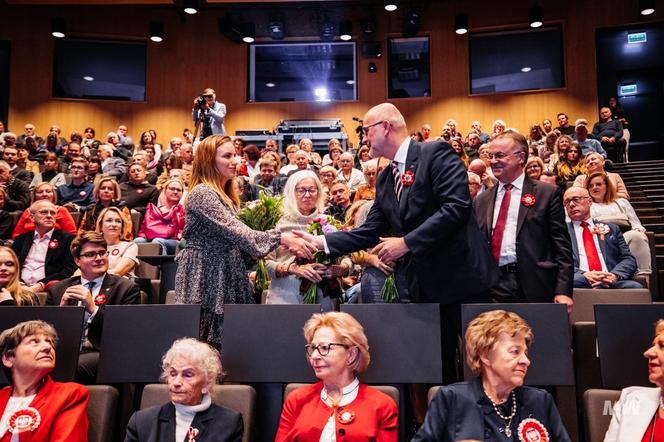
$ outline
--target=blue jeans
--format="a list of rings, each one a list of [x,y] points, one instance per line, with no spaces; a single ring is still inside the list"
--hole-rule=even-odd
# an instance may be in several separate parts
[[[178,241],[174,239],[154,238],[151,242],[160,244],[161,248],[161,255],[174,255],[176,252]],[[150,242],[146,238],[140,237],[134,238],[134,242],[139,243],[146,243]]]

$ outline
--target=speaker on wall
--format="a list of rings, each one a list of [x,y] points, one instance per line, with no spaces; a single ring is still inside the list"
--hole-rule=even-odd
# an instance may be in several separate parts
[[[362,54],[364,58],[377,58],[382,56],[382,43],[377,41],[364,41],[362,47]]]

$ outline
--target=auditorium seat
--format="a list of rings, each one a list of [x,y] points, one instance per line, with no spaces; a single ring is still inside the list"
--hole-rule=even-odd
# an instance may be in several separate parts
[[[138,248],[138,252],[137,256],[139,260],[139,264],[136,269],[136,275],[139,277],[148,278],[154,280],[159,278],[159,267],[151,265],[146,262],[140,260],[140,256],[156,256],[161,254],[161,246],[157,243],[137,243]]]
[[[584,421],[586,442],[602,442],[611,421],[613,407],[620,396],[620,390],[590,389],[584,393],[583,398]]]
[[[167,292],[165,300],[165,304],[167,305],[171,304],[175,304],[175,291],[173,290],[171,290]]]
[[[85,387],[90,391],[90,398],[87,407],[87,411],[89,422],[89,428],[88,432],[89,442],[106,442],[112,440],[112,434],[115,427],[116,409],[118,398],[118,392],[115,388],[105,385],[90,385]]]
[[[34,294],[37,296],[37,297],[39,301],[39,305],[41,306],[45,306],[48,294],[47,292],[38,292]]]
[[[371,387],[387,395],[392,398],[396,405],[399,406],[399,396],[400,398],[399,390],[395,387],[391,386],[375,385],[371,385]],[[284,401],[288,396],[288,395],[298,388],[311,384],[301,383],[290,383],[286,385],[284,392]]]
[[[131,216],[132,226],[132,233],[134,238],[135,238],[141,226],[143,215],[142,213],[132,209],[130,212]]]
[[[573,324],[580,321],[595,321],[594,305],[599,304],[647,304],[652,303],[651,292],[647,289],[585,289],[575,288],[573,292],[574,307],[570,316],[570,323]]]
[[[243,442],[249,442],[256,399],[256,393],[253,387],[245,385],[215,385],[212,389],[211,394],[212,402],[217,405],[226,407],[242,413],[244,428]],[[164,404],[170,402],[167,385],[163,384],[150,384],[145,386],[141,399],[141,409]]]

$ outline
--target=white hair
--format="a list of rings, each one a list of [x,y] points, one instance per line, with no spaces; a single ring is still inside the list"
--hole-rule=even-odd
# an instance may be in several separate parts
[[[312,170],[301,170],[293,173],[288,179],[284,187],[283,213],[284,217],[291,219],[296,219],[307,214],[301,214],[298,209],[295,188],[299,183],[308,178],[314,180],[317,189],[316,206],[315,213],[324,213],[324,193],[322,185],[317,175]]]
[[[175,341],[171,347],[162,358],[162,381],[166,381],[173,359],[179,356],[191,363],[204,377],[208,391],[222,377],[223,371],[219,352],[208,344],[204,343],[192,338],[183,338]]]

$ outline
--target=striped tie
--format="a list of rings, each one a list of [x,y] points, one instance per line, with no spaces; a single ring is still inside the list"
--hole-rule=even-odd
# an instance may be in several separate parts
[[[401,200],[400,199],[401,193],[403,186],[401,175],[398,165],[399,163],[393,160],[391,164],[392,166],[392,170],[394,182],[394,189],[397,201]]]

